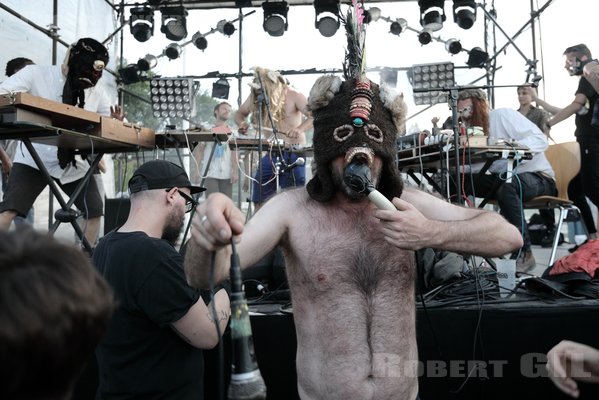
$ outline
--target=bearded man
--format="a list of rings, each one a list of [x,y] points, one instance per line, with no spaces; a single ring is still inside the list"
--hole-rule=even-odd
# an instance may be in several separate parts
[[[202,187],[192,186],[185,171],[179,166],[164,160],[152,160],[139,167],[128,182],[132,205],[126,223],[101,239],[93,255],[94,265],[111,285],[119,304],[110,323],[106,334],[96,349],[99,371],[98,399],[137,399],[162,398],[203,399],[203,355],[201,349],[212,348],[219,342],[215,320],[223,333],[230,313],[229,296],[224,289],[217,291],[213,300],[218,314],[216,321],[197,291],[187,284],[183,269],[183,259],[173,246],[183,227],[185,213],[191,211],[196,204],[191,195],[203,191]]]
[[[396,161],[396,137],[405,122],[405,104],[402,96],[372,82],[363,73],[364,69],[359,56],[365,54],[362,48],[352,49],[356,37],[361,45],[364,32],[348,31],[361,25],[360,9],[355,18],[347,17],[348,41],[345,82],[335,76],[325,76],[318,79],[312,89],[308,101],[314,120],[314,155],[316,162],[316,174],[305,188],[290,189],[273,197],[244,225],[244,214],[223,194],[214,194],[201,204],[193,221],[192,237],[186,253],[185,266],[189,282],[196,287],[208,287],[211,253],[215,251],[216,281],[226,279],[230,266],[231,240],[239,241],[236,247],[242,269],[251,266],[276,246],[280,246],[284,254],[293,307],[297,341],[296,363],[298,392],[302,399],[326,399],[415,400],[418,394],[417,351],[415,325],[415,273],[414,250],[427,247],[487,256],[503,255],[522,245],[522,240],[516,228],[496,213],[453,205],[416,189],[403,187]],[[356,190],[351,173],[359,170],[367,190]],[[369,197],[370,193],[381,195],[377,203],[392,203],[394,209],[378,209]]]

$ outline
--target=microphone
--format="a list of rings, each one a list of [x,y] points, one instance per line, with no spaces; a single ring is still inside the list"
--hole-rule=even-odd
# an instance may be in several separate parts
[[[388,210],[396,210],[396,207],[381,193],[377,190],[371,182],[371,172],[367,165],[358,161],[353,161],[346,166],[343,177],[345,184],[353,190],[359,193],[366,193],[368,197],[378,208]]]
[[[301,166],[305,164],[305,159],[302,157],[298,157],[294,162],[290,164],[285,166],[282,168],[283,172],[286,172],[291,170],[297,166]]]
[[[266,400],[266,387],[256,362],[247,303],[242,285],[242,279],[239,259],[235,249],[235,245],[232,240],[232,249],[230,275],[231,283],[231,308],[230,327],[232,342],[232,371],[228,394],[228,400]]]

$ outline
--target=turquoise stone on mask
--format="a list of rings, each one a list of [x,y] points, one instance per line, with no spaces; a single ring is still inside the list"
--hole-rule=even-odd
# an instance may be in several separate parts
[[[357,127],[362,127],[364,125],[364,121],[361,118],[357,117],[352,120],[352,124]]]

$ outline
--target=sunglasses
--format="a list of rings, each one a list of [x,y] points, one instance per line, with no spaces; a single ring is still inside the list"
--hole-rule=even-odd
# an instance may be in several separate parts
[[[182,190],[177,189],[177,191],[185,200],[185,207],[186,205],[185,213],[188,213],[194,209],[198,204],[199,203],[195,200],[189,195],[184,192],[180,191]],[[166,189],[167,192],[171,190],[172,188],[168,189]]]

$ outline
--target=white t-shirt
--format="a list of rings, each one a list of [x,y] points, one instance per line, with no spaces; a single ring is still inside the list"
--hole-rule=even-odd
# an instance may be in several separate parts
[[[28,65],[0,84],[0,94],[12,92],[26,92],[36,96],[62,103],[62,95],[65,79],[60,66],[48,66]],[[76,156],[76,168],[70,162],[65,169],[60,168],[57,156],[57,146],[34,143],[34,147],[51,176],[58,179],[65,184],[81,179],[89,168],[89,163]],[[85,90],[85,109],[102,115],[109,116],[112,102],[104,89],[99,84],[94,87]],[[19,142],[13,162],[24,164],[38,169],[29,152],[23,144]]]

